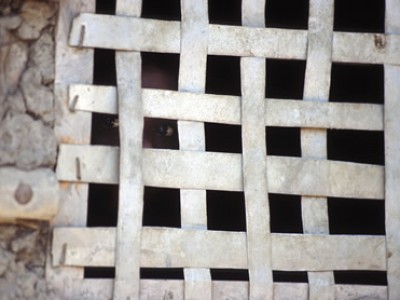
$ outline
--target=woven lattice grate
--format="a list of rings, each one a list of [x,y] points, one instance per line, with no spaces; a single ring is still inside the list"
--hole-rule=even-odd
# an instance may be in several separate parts
[[[57,172],[63,191],[64,203],[55,222],[51,267],[48,276],[61,285],[68,299],[144,299],[352,299],[366,297],[370,299],[400,299],[400,238],[399,169],[400,91],[400,5],[395,1],[386,1],[386,26],[384,34],[341,32],[334,32],[334,1],[310,0],[308,30],[265,28],[264,0],[242,0],[242,26],[209,25],[207,0],[181,0],[182,21],[166,21],[140,18],[141,1],[117,0],[116,15],[94,15],[92,4],[81,5],[79,1],[62,1],[58,33],[56,89],[61,113],[57,127],[60,144]],[[385,104],[342,103],[329,101],[332,63],[372,64],[384,66]],[[332,235],[329,229],[328,197],[386,201],[386,235]],[[327,133],[329,129],[375,131],[385,131],[385,166],[332,160],[327,159]],[[267,59],[305,60],[305,71],[303,101],[265,98]],[[244,192],[246,230],[242,232],[207,230],[207,194],[209,190]],[[144,186],[180,189],[181,228],[142,226]],[[118,222],[116,228],[85,227],[88,183],[119,184]],[[143,89],[141,84],[141,52],[179,53],[178,91]],[[208,55],[240,57],[241,96],[205,94],[207,60]],[[271,233],[269,194],[301,195],[302,233]],[[179,150],[142,149],[143,117],[178,120]],[[205,151],[204,122],[241,125],[242,153],[227,153]],[[267,155],[266,131],[267,127],[300,127],[301,157]],[[120,147],[89,145],[91,112],[119,115]],[[93,48],[116,49],[116,86],[92,85]],[[386,271],[388,284],[384,286],[338,284],[334,279],[334,271]],[[183,280],[140,279],[140,268],[183,268]],[[248,270],[248,281],[213,281],[210,269]],[[115,267],[115,279],[84,279],[83,267]],[[307,272],[308,281],[304,283],[274,281],[273,271]]]

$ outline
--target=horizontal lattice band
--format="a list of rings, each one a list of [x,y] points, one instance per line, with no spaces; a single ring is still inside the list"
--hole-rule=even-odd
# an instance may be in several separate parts
[[[269,192],[290,194],[375,199],[384,199],[384,167],[372,165],[323,160],[316,160],[288,157],[268,156],[266,172]],[[162,187],[240,191],[243,191],[243,182],[241,170],[242,162],[240,154],[193,151],[184,151],[143,149],[143,179],[145,185]],[[67,145],[61,145],[60,150],[57,171],[58,179],[64,181],[77,181],[101,183],[118,183],[118,157],[119,151],[117,147],[101,146]]]
[[[323,128],[369,130],[383,130],[383,105],[304,101],[281,99],[267,99],[265,103],[265,114],[264,118],[266,126],[283,126],[309,128]],[[241,124],[240,97],[224,95],[203,94],[151,89],[142,89],[143,112],[145,117],[151,117],[192,121],[210,122],[230,124]],[[74,109],[102,113],[117,114],[117,88],[110,86],[80,85],[70,85],[69,102]]]
[[[313,271],[340,270],[386,270],[385,238],[377,236],[364,236],[277,234],[272,233],[271,237],[272,253],[272,268],[277,270],[296,271],[302,270]],[[141,267],[153,267],[172,268],[177,267],[200,268],[227,268],[240,269],[247,268],[246,234],[235,232],[205,231],[159,228],[143,228],[141,246]],[[53,265],[82,266],[113,266],[115,261],[115,228],[58,228],[54,229]]]
[[[180,53],[180,39],[181,33],[180,22],[172,21],[165,21],[128,17],[87,14],[82,14],[74,20],[69,43],[73,46],[104,48],[122,50],[176,53]],[[290,59],[307,59],[307,30],[289,30],[269,28],[257,28],[233,26],[208,25],[208,54],[215,55],[250,56]],[[396,35],[382,35],[362,33],[333,32],[332,61],[340,62],[388,64],[400,65],[400,58],[398,54],[400,47],[400,37]],[[118,35],[121,31],[124,35]]]

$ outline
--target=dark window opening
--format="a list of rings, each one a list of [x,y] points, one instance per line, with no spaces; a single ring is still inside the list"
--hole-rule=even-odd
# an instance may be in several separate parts
[[[92,145],[98,145],[119,146],[120,142],[119,136],[118,119],[116,115],[101,113],[92,113],[91,142]],[[93,81],[93,85],[101,85],[116,86],[117,82],[116,73],[115,54],[115,50],[99,49],[95,48],[94,51],[94,58]],[[106,1],[102,1],[99,9],[102,7],[106,8],[109,4],[105,4]],[[113,6],[115,10],[115,2]],[[112,1],[110,1],[111,5]]]
[[[334,5],[334,31],[361,32],[384,33],[385,8],[385,0],[335,0]]]
[[[154,187],[145,187],[144,194],[143,222],[143,226],[151,226],[174,227],[181,228],[180,205],[180,194],[179,189],[162,188]]]
[[[168,149],[172,149],[176,150],[179,149],[179,139],[177,121],[173,120],[154,118],[145,118],[144,122],[143,139],[143,148]]]
[[[142,12],[141,17],[146,18],[166,20],[170,20],[181,21],[181,13],[180,0],[143,0],[142,5]]]
[[[385,202],[382,200],[358,199],[334,198],[328,198],[328,204],[329,226],[331,234],[349,234],[372,235],[385,235]]]
[[[266,127],[266,140],[267,154],[269,155],[284,156],[301,157],[301,141],[300,128],[282,127]]]
[[[384,133],[381,131],[367,131],[345,130],[327,130],[327,139],[328,159],[333,160],[345,161],[370,164],[384,165]]]
[[[384,71],[382,65],[355,64],[333,63],[331,73],[331,81],[330,94],[329,98],[331,102],[346,102],[363,103],[384,104]]]
[[[269,196],[270,218],[270,224],[271,232],[278,233],[303,233],[302,217],[301,204],[301,197],[297,195],[275,194],[270,193]]]
[[[235,231],[246,231],[246,225],[245,202],[243,192],[212,191],[208,189],[207,194],[207,222],[208,230]]]
[[[293,29],[308,29],[309,0],[266,0],[265,17],[266,27],[280,28]]]
[[[304,283],[308,283],[308,276],[307,272],[303,271],[273,271],[273,282],[289,282]]]
[[[213,123],[204,123],[205,133],[206,151],[220,152],[231,153],[242,153],[241,126],[237,125],[233,125]]]
[[[208,3],[209,19],[209,23],[214,24],[232,25],[241,26],[241,0],[209,0]]]
[[[93,78],[93,85],[105,85],[116,86],[116,71],[115,54],[115,50],[104,49],[94,48],[94,55]]]
[[[94,145],[119,146],[120,144],[119,132],[118,121],[118,117],[115,115],[99,113],[92,113],[92,121],[91,144]]]
[[[344,284],[365,285],[370,285],[387,286],[387,271],[365,271],[353,270],[351,271],[334,271],[334,279],[336,284]]]
[[[95,9],[96,14],[105,14],[114,15],[116,10],[116,0],[96,0],[96,11]]]
[[[184,273],[182,268],[141,268],[140,271],[140,278],[143,279],[160,279],[179,280],[183,280],[184,278]]]
[[[91,183],[93,184],[89,184],[88,202],[87,223],[87,227],[113,227],[117,226],[119,193],[119,186],[114,184],[95,184]]]
[[[178,90],[179,59],[179,54],[159,53],[141,52],[142,64],[142,87],[145,88],[161,89],[174,90]]]
[[[225,95],[241,96],[240,73],[240,58],[232,56],[220,56],[208,55],[207,59],[206,82],[206,93],[212,94]]]
[[[212,281],[249,281],[249,274],[247,269],[210,269],[211,277]]]
[[[84,270],[84,278],[87,279],[114,279],[115,277],[115,267],[85,267]]]
[[[302,60],[267,59],[266,64],[266,83],[265,92],[266,98],[291,99],[303,99],[305,71],[306,62]]]

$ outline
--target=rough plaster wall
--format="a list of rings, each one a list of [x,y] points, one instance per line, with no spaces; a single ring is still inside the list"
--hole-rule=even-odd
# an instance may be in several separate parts
[[[54,35],[57,11],[58,5],[56,1],[32,0],[0,0],[0,166],[10,166],[25,170],[31,170],[41,167],[53,168],[56,161],[57,145],[53,129],[54,117],[54,97],[53,93],[54,71]],[[33,221],[19,221],[12,224],[0,224],[0,300],[21,299],[57,299],[56,294],[44,279],[46,250],[49,238],[47,222]]]
[[[47,1],[34,1],[2,0],[0,6],[0,35],[1,39],[0,60],[0,165],[13,165],[23,169],[32,169],[41,166],[53,167],[56,159],[56,141],[52,127],[54,120],[54,99],[53,92],[54,70],[54,39],[56,3]]]

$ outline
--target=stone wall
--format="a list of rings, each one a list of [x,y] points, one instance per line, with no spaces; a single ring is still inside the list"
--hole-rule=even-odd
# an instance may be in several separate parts
[[[53,2],[31,1],[9,1],[2,2],[0,9],[0,34],[1,38],[0,63],[0,165],[12,165],[24,169],[31,169],[39,167],[53,167],[55,163],[57,146],[56,141],[52,127],[54,122],[54,100],[53,93],[54,71],[54,35],[57,5]]]
[[[46,221],[34,220],[4,219],[4,207],[9,199],[8,194],[13,194],[18,202],[17,191],[9,190],[15,187],[9,178],[15,176],[19,182],[28,181],[39,173],[54,175],[57,151],[57,144],[53,129],[54,123],[54,53],[55,49],[54,36],[58,5],[56,1],[1,0],[0,5],[0,191],[0,202],[3,212],[0,217],[0,299],[57,299],[56,294],[44,279],[45,273],[46,250],[49,239],[49,227]],[[27,184],[22,196],[29,202],[35,194],[37,186]]]

